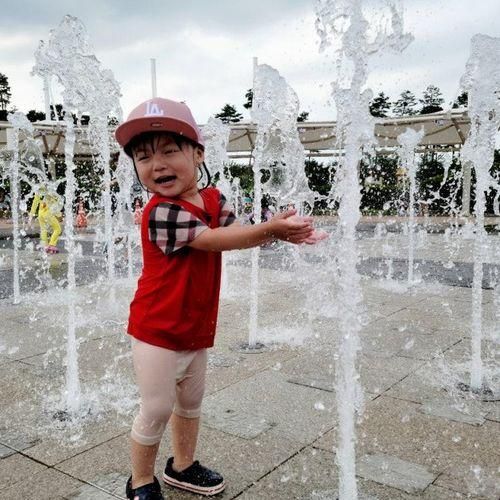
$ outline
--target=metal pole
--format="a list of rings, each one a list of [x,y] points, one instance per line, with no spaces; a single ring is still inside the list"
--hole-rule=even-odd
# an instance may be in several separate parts
[[[249,331],[249,336],[248,349],[255,349],[259,346],[257,341],[258,321],[259,275],[259,266],[260,246],[252,247],[251,256],[251,280],[250,287],[251,291],[250,300]],[[252,165],[253,169],[254,183],[253,209],[254,215],[254,223],[258,225],[261,221],[261,191],[262,193],[260,174],[260,161],[255,162],[255,157],[253,157]],[[253,105],[255,102],[256,76],[258,63],[257,57],[253,57]],[[260,132],[257,130],[257,143],[262,141],[259,137]],[[258,149],[258,155],[260,159],[262,155]]]
[[[12,127],[7,130],[7,147],[12,153],[9,169],[11,200],[11,212],[13,224],[13,304],[20,304],[19,259],[19,251],[21,247],[19,225],[19,137],[19,128]]]
[[[464,216],[468,216],[471,214],[470,210],[471,188],[471,164],[466,161],[462,161],[462,170],[463,174],[462,187],[462,207],[461,214]]]
[[[49,76],[45,76],[44,79],[43,87],[44,91],[45,111],[46,118],[44,119],[47,121],[51,121],[51,113],[50,106],[51,102],[50,97],[50,87]]]
[[[151,63],[151,75],[152,93],[152,97],[155,98],[157,97],[157,93],[156,74],[156,61],[155,57],[150,59]]]

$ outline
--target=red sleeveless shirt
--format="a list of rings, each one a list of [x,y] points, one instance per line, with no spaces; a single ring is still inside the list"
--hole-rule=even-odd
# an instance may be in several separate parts
[[[221,214],[221,193],[213,187],[199,191],[204,201],[204,210],[186,201],[154,195],[144,208],[141,227],[141,236],[143,256],[143,267],[134,298],[130,306],[128,333],[140,340],[154,345],[174,350],[193,350],[213,346],[217,323],[221,270],[221,253],[199,250],[186,246],[166,254],[157,243],[152,242],[150,238],[150,213],[161,204],[170,204],[179,210],[185,210],[211,228],[219,227]]]

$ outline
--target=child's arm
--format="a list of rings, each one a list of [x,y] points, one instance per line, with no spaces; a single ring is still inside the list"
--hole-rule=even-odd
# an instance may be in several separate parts
[[[32,217],[36,215],[37,211],[40,201],[40,197],[38,193],[36,193],[33,200],[31,208],[29,214],[30,217]]]
[[[308,217],[294,217],[297,210],[289,210],[278,214],[268,221],[263,223],[250,226],[243,226],[235,223],[225,227],[221,227],[213,229],[209,228],[205,230],[189,243],[189,246],[199,250],[212,251],[220,251],[251,248],[277,239],[297,244],[304,242],[313,234],[312,218]]]

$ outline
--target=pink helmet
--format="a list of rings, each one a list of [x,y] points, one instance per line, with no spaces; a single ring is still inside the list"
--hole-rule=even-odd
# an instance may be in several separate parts
[[[199,129],[188,106],[184,103],[162,98],[154,98],[142,103],[131,111],[126,121],[119,126],[115,132],[115,136],[118,143],[125,148],[128,143],[136,136],[142,133],[147,132],[164,131],[178,134],[187,138],[204,148],[203,138]]]

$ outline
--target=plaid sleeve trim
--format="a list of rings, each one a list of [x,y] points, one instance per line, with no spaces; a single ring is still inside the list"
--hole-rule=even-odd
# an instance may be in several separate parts
[[[189,211],[178,205],[167,203],[160,203],[150,211],[148,225],[150,241],[155,244],[167,255],[187,245],[209,227]]]
[[[235,222],[236,218],[233,209],[232,205],[230,204],[222,193],[220,193],[220,199],[219,203],[220,207],[219,226],[222,227],[228,226]]]

